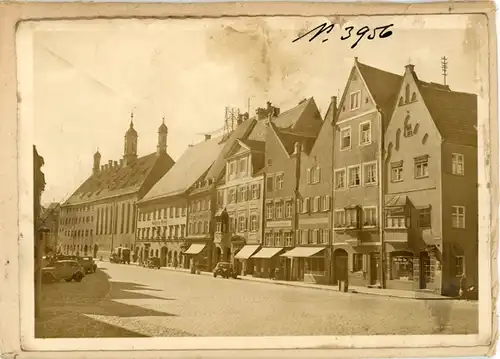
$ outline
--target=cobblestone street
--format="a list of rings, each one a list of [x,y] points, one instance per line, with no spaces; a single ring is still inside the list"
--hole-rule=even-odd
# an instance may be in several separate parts
[[[448,300],[433,301],[406,299],[350,293],[342,293],[240,280],[216,278],[166,270],[147,269],[133,265],[123,265],[98,262],[102,272],[87,276],[82,283],[62,283],[51,286],[49,291],[67,291],[81,285],[81,290],[87,293],[99,291],[102,298],[91,301],[86,293],[81,299],[68,294],[57,303],[50,303],[52,318],[37,321],[37,336],[50,337],[74,337],[97,336],[107,337],[136,336],[215,336],[332,335],[400,334],[426,334],[437,333],[462,334],[477,332],[477,303]],[[101,293],[108,286],[99,279],[105,273],[109,276],[110,286],[106,295]]]

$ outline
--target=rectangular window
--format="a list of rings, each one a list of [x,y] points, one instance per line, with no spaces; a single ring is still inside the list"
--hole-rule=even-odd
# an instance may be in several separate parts
[[[318,212],[320,209],[320,197],[314,197],[313,206],[313,212]]]
[[[452,173],[455,175],[464,175],[464,156],[461,154],[457,153],[453,153],[452,156]]]
[[[239,202],[242,201],[246,201],[247,199],[247,190],[246,186],[239,188]]]
[[[233,188],[229,190],[229,202],[231,203],[235,203],[236,201],[236,189]]]
[[[272,242],[273,236],[271,232],[267,232],[265,235],[265,246],[267,246],[268,247],[272,245]]]
[[[395,166],[391,168],[391,181],[394,182],[399,182],[403,180],[403,168],[402,163],[401,165]]]
[[[285,241],[284,245],[287,247],[289,247],[293,246],[293,243],[292,232],[288,231],[289,232],[285,232]]]
[[[288,218],[292,218],[293,212],[293,202],[291,201],[287,201],[285,205],[285,217]]]
[[[277,175],[276,176],[276,189],[281,189],[283,188],[284,176],[283,174],[279,174]]]
[[[229,168],[229,172],[230,176],[234,175],[236,172],[236,163],[235,161],[231,161],[230,164]]]
[[[346,221],[345,210],[336,210],[335,213],[335,228],[342,228],[346,227]]]
[[[302,213],[308,213],[310,209],[310,198],[304,198],[302,204]]]
[[[282,235],[281,231],[278,231],[274,232],[274,246],[277,247],[281,247],[282,245]]]
[[[224,202],[224,192],[222,191],[218,191],[217,196],[217,203],[218,207],[219,207],[223,206]]]
[[[327,244],[329,243],[330,231],[329,229],[322,229],[321,234],[321,244]]]
[[[455,264],[456,276],[462,276],[465,272],[465,257],[463,256],[456,256],[455,259]]]
[[[322,211],[329,211],[330,209],[331,197],[329,195],[325,195],[323,198]]]
[[[402,211],[398,211],[400,212],[393,213],[389,212],[387,217],[386,226],[388,228],[407,228],[405,219],[404,215]]]
[[[335,188],[338,189],[342,189],[346,187],[346,171],[345,169],[335,170]]]
[[[274,180],[272,176],[268,176],[270,177],[267,177],[267,192],[270,192],[274,190],[273,185]]]
[[[272,203],[267,203],[266,206],[266,218],[269,219],[273,219],[273,214],[274,210],[273,205]]]
[[[259,197],[259,186],[258,184],[254,184],[253,186],[252,184],[252,199],[258,199]]]
[[[185,236],[185,225],[183,224],[181,224],[181,238],[184,238]],[[166,228],[165,226],[164,228]],[[165,230],[166,232],[166,229]]]
[[[241,216],[238,218],[238,222],[239,232],[243,232],[246,231],[246,218],[245,216]]]
[[[421,208],[419,211],[419,227],[422,228],[430,228],[431,226],[431,208],[429,207],[425,208]]]
[[[428,156],[420,156],[422,157],[415,158],[415,178],[424,178],[429,176],[428,171]]]
[[[351,128],[349,127],[341,130],[341,136],[340,149],[342,150],[346,150],[351,148]]]
[[[363,254],[361,253],[353,253],[353,272],[356,272],[363,271]]]
[[[173,207],[169,207],[169,218],[173,218],[174,216],[174,211]],[[194,207],[194,203],[193,206],[193,212],[195,208]]]
[[[309,242],[309,231],[310,230],[306,229],[302,231],[301,242],[301,244],[308,244]]]
[[[360,108],[361,102],[361,91],[357,91],[350,94],[350,110],[353,111],[359,108]]]
[[[345,213],[346,221],[346,226],[349,227],[354,228],[358,228],[358,209],[356,208],[348,208],[350,209],[346,209]]]
[[[361,182],[360,173],[360,165],[356,165],[358,166],[349,167],[348,170],[348,181],[349,187],[354,187],[359,186]]]
[[[216,232],[218,233],[222,232],[222,222],[218,221],[216,224]]]
[[[250,220],[250,229],[253,233],[254,232],[258,231],[258,217],[255,215],[251,215]]]
[[[246,158],[242,158],[244,159],[240,159],[239,166],[239,171],[242,176],[246,174],[247,170],[247,163]]]
[[[359,145],[367,145],[371,143],[371,123],[369,122],[364,122],[359,125]]]
[[[452,206],[452,227],[455,228],[465,228],[465,207],[463,206]]]
[[[367,207],[363,208],[363,226],[366,227],[373,227],[377,225],[377,212],[376,207]]]
[[[279,219],[283,218],[283,203],[281,202],[277,202],[279,203],[275,203],[276,219]]]
[[[367,163],[363,165],[364,174],[363,172],[364,185],[368,185],[375,184],[377,183],[377,164],[375,163]]]

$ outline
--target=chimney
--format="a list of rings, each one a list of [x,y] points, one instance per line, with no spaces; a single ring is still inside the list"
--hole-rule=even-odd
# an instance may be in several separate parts
[[[244,116],[243,114],[239,114],[238,116],[237,123],[239,126],[243,121],[243,116]]]
[[[245,121],[249,119],[249,113],[247,112],[246,111],[243,115],[243,121]]]
[[[121,168],[123,165],[123,161],[124,163],[123,159],[120,159],[119,162]]]
[[[101,165],[101,171],[104,171],[105,169],[105,165],[103,165],[105,164]]]
[[[114,161],[114,167],[118,167],[118,161]]]
[[[211,135],[209,134],[205,134],[205,141],[207,141],[211,139]]]
[[[189,144],[188,147],[189,148],[191,148],[195,146],[193,144]]]
[[[269,112],[271,111],[273,107],[271,101],[267,101],[266,106],[267,104],[267,111]]]
[[[331,105],[330,103],[331,109],[331,116],[330,121],[331,119],[332,123],[336,116],[338,108],[337,105],[337,96],[331,96]]]
[[[112,160],[108,160],[108,168],[111,168],[113,163],[113,161]]]

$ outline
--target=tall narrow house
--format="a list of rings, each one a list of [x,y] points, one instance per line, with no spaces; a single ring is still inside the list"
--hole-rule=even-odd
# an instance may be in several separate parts
[[[466,274],[468,284],[477,285],[478,253],[477,130],[477,95],[451,91],[448,86],[421,81],[416,74],[413,65],[407,65],[397,98],[394,111],[385,136],[386,156],[386,222],[384,239],[387,265],[387,287],[414,290],[430,290],[447,295],[457,295],[462,275]]]
[[[382,276],[380,214],[383,210],[381,205],[383,197],[380,178],[381,158],[384,131],[389,121],[401,82],[401,76],[360,63],[356,57],[338,109],[335,119],[335,127],[333,156],[334,176],[333,200],[334,206],[333,275],[335,281],[348,279],[350,284],[355,286],[380,285]]]

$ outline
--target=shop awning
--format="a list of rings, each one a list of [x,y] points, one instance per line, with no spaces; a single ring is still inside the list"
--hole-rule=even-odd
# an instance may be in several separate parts
[[[288,257],[303,258],[310,257],[322,251],[323,250],[327,248],[325,247],[297,247],[281,255],[282,256]]]
[[[273,257],[279,253],[284,248],[276,248],[264,247],[266,248],[261,248],[258,252],[251,256],[251,258],[255,258],[268,259]]]
[[[235,256],[236,259],[248,259],[258,250],[259,246],[260,245],[245,245],[240,251],[239,250]]]
[[[191,245],[183,254],[191,255],[195,255],[198,254],[205,248],[206,244],[198,244],[194,243],[196,244],[191,244]]]

